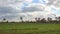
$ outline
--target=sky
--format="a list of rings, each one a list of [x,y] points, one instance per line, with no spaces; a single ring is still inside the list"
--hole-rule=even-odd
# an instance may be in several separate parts
[[[14,21],[12,20],[17,21],[19,21],[21,16],[22,16],[24,20],[35,20],[33,19],[37,17],[38,18],[45,18],[49,17],[54,18],[56,14],[57,17],[60,16],[60,0],[0,0],[0,19],[1,21],[4,17],[5,18],[8,20]]]

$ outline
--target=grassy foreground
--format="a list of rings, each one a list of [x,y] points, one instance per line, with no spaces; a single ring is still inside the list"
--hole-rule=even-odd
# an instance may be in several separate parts
[[[0,34],[60,34],[60,24],[37,24],[35,23],[36,24],[32,23],[28,24],[25,23],[21,24],[17,23],[13,24],[15,23],[1,23],[0,26]]]

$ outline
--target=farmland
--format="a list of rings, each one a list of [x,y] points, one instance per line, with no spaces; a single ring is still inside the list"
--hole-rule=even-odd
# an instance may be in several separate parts
[[[0,23],[0,34],[60,34],[60,24],[44,24],[32,23]]]

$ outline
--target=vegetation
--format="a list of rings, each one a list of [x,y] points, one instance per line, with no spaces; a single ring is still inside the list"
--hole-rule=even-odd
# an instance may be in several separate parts
[[[25,24],[27,23],[19,23],[21,24],[17,23],[1,23],[0,26],[0,34],[60,34],[60,24],[37,24],[39,23],[35,24],[37,23],[31,23]]]
[[[0,34],[60,34],[60,17],[55,17],[55,20],[51,19],[53,18],[48,17],[47,20],[44,18],[40,19],[42,18],[35,18],[35,21],[25,21],[24,23],[23,18],[24,17],[20,17],[21,22],[9,22],[5,19],[7,18],[3,18],[3,20],[4,21],[0,22]]]

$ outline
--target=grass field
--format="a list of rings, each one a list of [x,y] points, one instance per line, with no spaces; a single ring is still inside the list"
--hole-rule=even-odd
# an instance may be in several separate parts
[[[17,23],[13,24],[15,23],[1,23],[0,26],[0,34],[60,34],[60,24],[37,24],[35,23],[36,24],[32,23],[28,24],[25,23],[21,24]]]

